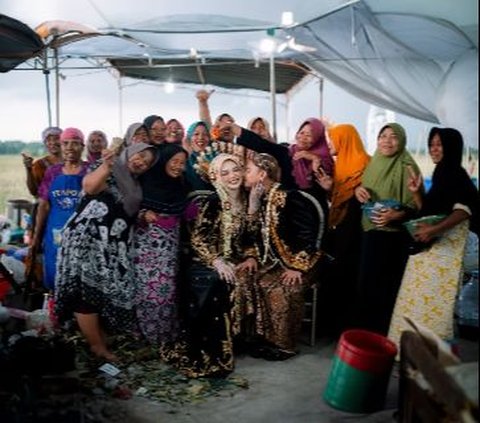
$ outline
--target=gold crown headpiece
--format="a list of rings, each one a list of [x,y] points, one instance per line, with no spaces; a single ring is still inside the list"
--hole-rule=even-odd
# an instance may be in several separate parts
[[[235,155],[239,158],[243,164],[245,160],[245,148],[239,145],[222,141],[213,141],[197,157],[196,162],[193,167],[200,176],[207,182],[211,182],[210,171],[210,165],[214,158],[223,153]]]

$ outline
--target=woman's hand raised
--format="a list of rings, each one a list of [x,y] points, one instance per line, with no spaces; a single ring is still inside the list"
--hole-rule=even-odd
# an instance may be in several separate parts
[[[417,193],[420,189],[423,184],[423,179],[421,174],[416,175],[414,170],[411,165],[408,165],[407,168],[409,175],[407,182],[407,186],[410,192],[415,193]]]
[[[332,190],[333,184],[333,178],[325,172],[321,166],[319,166],[316,172],[314,172],[315,179],[316,181],[324,190],[328,192]]]
[[[102,152],[102,162],[107,168],[111,169],[117,157],[117,155],[115,151],[110,149],[104,149]]]

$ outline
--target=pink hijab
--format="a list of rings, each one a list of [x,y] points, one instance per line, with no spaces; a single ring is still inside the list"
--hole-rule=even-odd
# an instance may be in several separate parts
[[[312,131],[314,141],[308,152],[315,154],[321,159],[321,166],[328,175],[333,175],[333,160],[329,152],[325,134],[325,128],[323,124],[319,119],[313,118],[309,118],[302,123],[298,129],[297,134],[306,124],[310,124]],[[312,181],[314,180],[311,161],[306,159],[300,159],[298,160],[292,160],[293,174],[296,182],[300,189],[306,189],[312,187]],[[289,147],[291,158],[298,150],[298,146],[295,144]]]

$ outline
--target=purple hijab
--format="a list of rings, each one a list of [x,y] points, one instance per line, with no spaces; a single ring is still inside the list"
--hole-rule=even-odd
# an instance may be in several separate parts
[[[308,152],[312,153],[320,157],[321,161],[321,166],[328,175],[333,175],[333,160],[329,152],[325,134],[325,128],[323,124],[319,119],[313,118],[309,118],[302,123],[298,129],[297,134],[306,124],[310,124],[312,131],[314,141]],[[296,182],[300,189],[310,188],[312,186],[313,176],[311,161],[304,159],[297,160],[292,160],[293,174]],[[294,154],[299,151],[297,145],[295,144],[290,146],[290,157],[293,158]]]

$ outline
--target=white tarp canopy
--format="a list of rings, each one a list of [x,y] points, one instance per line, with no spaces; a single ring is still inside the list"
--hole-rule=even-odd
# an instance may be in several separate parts
[[[260,39],[267,37],[267,30],[274,28],[273,39],[286,49],[274,54],[277,63],[299,63],[367,102],[420,119],[460,129],[470,145],[478,145],[478,0],[363,0],[346,2],[339,0],[316,1],[284,0],[273,2],[244,1],[234,2],[212,0],[201,2],[162,2],[147,0],[104,2],[87,0],[77,2],[75,7],[90,11],[90,18],[74,20],[75,10],[68,17],[72,20],[90,25],[104,35],[79,40],[61,45],[58,49],[61,66],[68,66],[68,58],[84,58],[115,66],[122,75],[163,80],[181,78],[180,69],[195,68],[195,72],[209,84],[208,70],[230,60],[243,60],[251,62],[251,70],[268,59],[259,51]],[[292,11],[296,22],[292,25],[282,26],[279,19],[283,11]],[[243,79],[247,88],[253,75],[240,72],[235,78]],[[313,48],[306,52],[295,49],[298,44]],[[60,14],[49,19],[65,19],[68,15]]]

